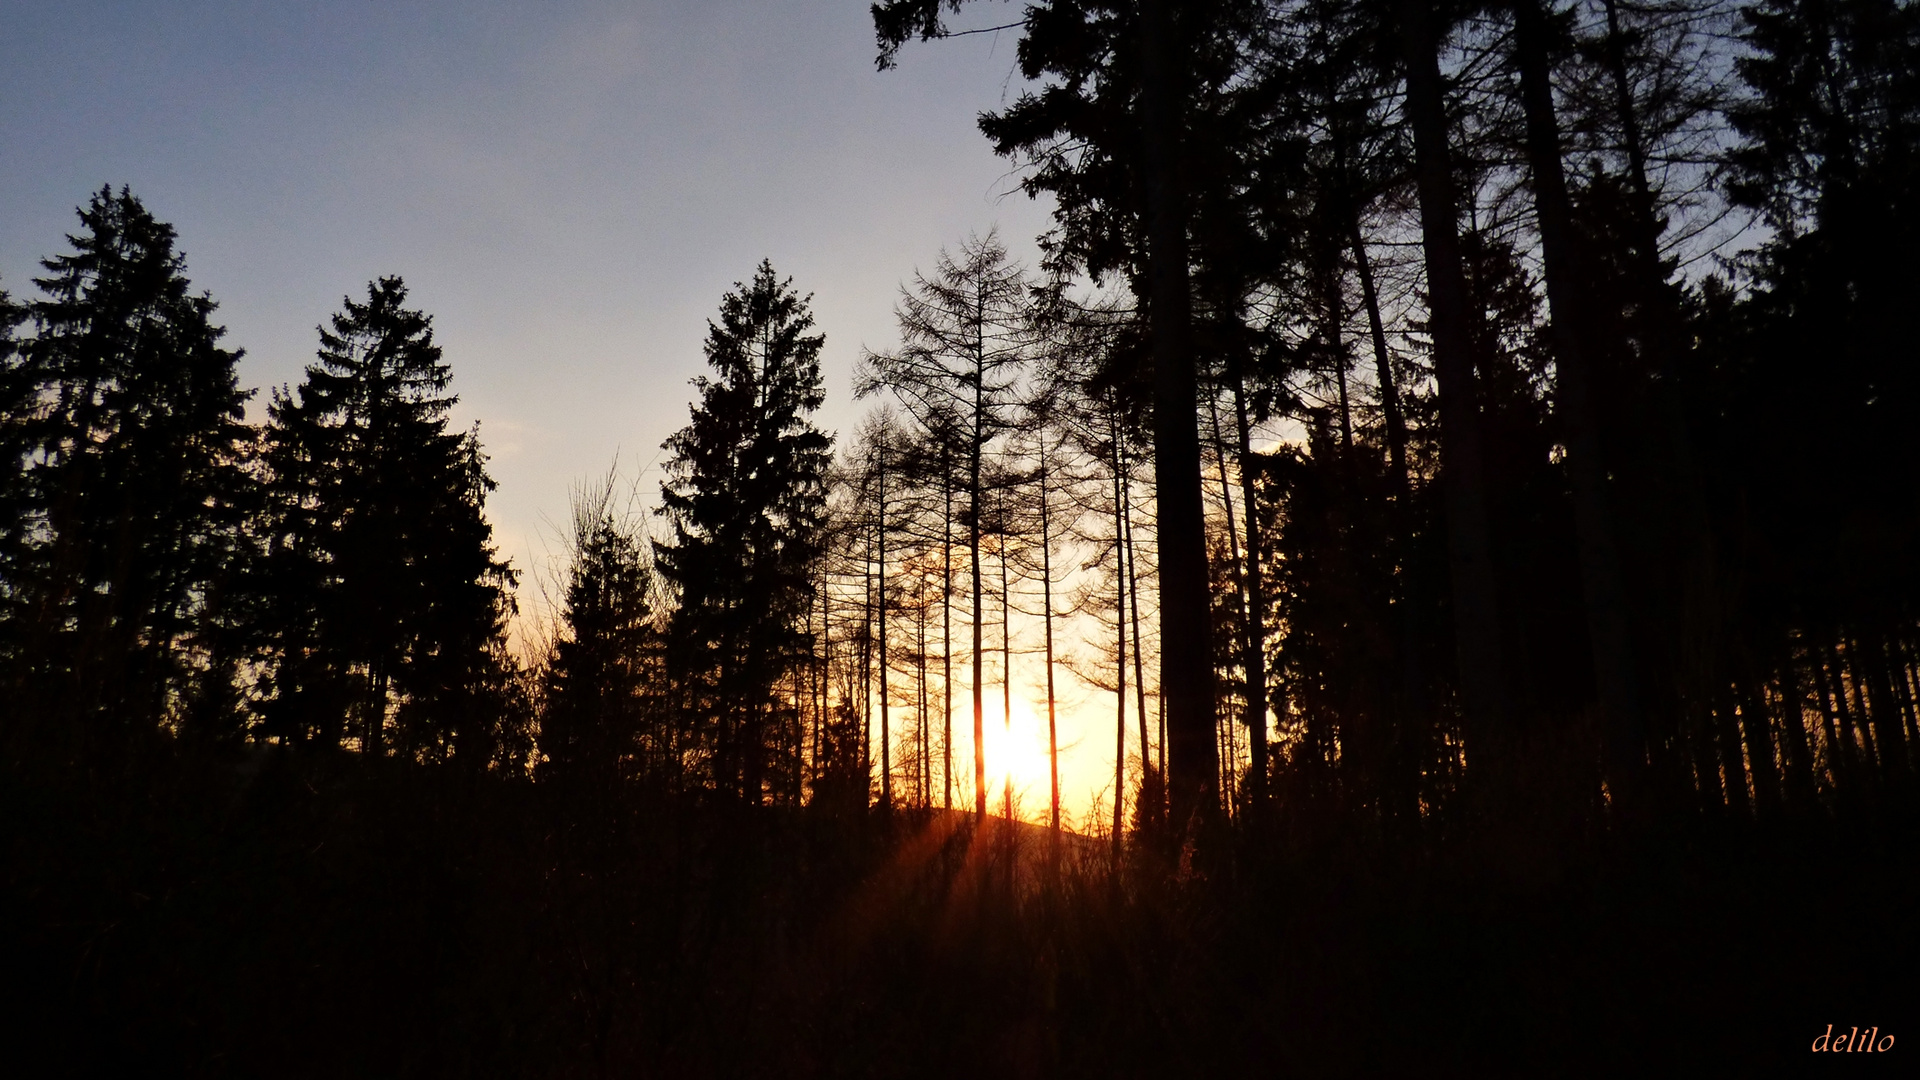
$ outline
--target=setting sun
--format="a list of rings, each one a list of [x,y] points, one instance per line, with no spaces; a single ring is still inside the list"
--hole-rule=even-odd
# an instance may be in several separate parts
[[[1050,771],[1046,720],[1026,701],[1016,697],[1012,702],[1011,725],[1006,722],[1001,700],[995,696],[985,703],[984,732],[983,740],[987,774],[992,789],[989,793],[989,808],[998,812],[1006,785],[1010,780],[1017,813],[1021,807],[1046,806],[1050,784]]]

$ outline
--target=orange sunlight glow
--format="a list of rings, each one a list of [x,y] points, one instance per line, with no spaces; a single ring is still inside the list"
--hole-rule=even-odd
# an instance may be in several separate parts
[[[1002,812],[1006,784],[1011,781],[1016,816],[1025,820],[1044,821],[1047,817],[1050,793],[1050,768],[1047,725],[1043,702],[1038,708],[1018,696],[1012,700],[1012,725],[1005,723],[1000,695],[991,694],[984,703],[984,753],[989,784],[988,811],[997,814]]]

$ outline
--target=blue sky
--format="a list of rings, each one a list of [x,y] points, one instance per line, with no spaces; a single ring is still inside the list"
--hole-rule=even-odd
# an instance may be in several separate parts
[[[375,275],[400,274],[429,313],[453,369],[462,422],[479,419],[499,488],[490,504],[503,551],[524,568],[542,553],[543,522],[564,520],[570,486],[605,471],[617,452],[629,479],[655,457],[661,440],[684,422],[705,325],[723,292],[765,256],[807,293],[828,340],[826,427],[849,431],[863,407],[849,400],[850,369],[861,345],[888,347],[898,283],[970,232],[995,226],[1028,261],[1046,209],[1028,201],[974,127],[974,117],[1017,94],[1012,34],[977,36],[906,49],[899,70],[877,74],[866,0],[550,2],[37,3],[3,2],[0,24],[0,286],[22,295],[38,258],[63,249],[75,207],[102,184],[127,184],[179,232],[195,286],[212,291],[252,387],[297,381],[315,346],[314,327]],[[970,18],[1009,22],[1015,9],[984,3]]]

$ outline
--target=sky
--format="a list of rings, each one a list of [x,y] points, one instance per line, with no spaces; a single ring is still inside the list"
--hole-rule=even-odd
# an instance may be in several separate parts
[[[460,422],[479,421],[498,487],[490,506],[503,551],[525,567],[566,509],[569,487],[620,460],[629,478],[655,459],[661,441],[685,422],[706,323],[725,291],[767,257],[805,293],[827,338],[825,427],[849,430],[865,405],[850,401],[850,370],[861,346],[889,347],[898,285],[945,246],[994,226],[1027,257],[1047,212],[1016,191],[1017,179],[975,130],[974,117],[1018,93],[1011,36],[985,35],[908,49],[898,70],[878,73],[865,0],[497,3],[373,2],[0,4],[0,286],[22,294],[39,258],[64,249],[75,207],[103,184],[127,185],[178,232],[194,285],[212,292],[252,387],[297,382],[317,347],[315,327],[376,275],[400,274],[434,322],[461,397]]]
[[[868,404],[851,400],[851,370],[862,347],[891,347],[899,284],[969,234],[994,228],[1029,265],[1049,207],[1029,201],[974,124],[1019,93],[1012,32],[907,47],[896,70],[877,73],[867,0],[566,0],[514,4],[464,0],[0,3],[0,285],[20,297],[42,258],[65,250],[76,207],[103,184],[128,185],[157,217],[176,226],[194,286],[212,293],[260,415],[268,387],[298,382],[317,345],[316,326],[377,275],[402,275],[415,305],[431,314],[459,396],[458,423],[478,422],[498,488],[488,504],[500,549],[525,573],[548,563],[573,487],[606,474],[613,462],[649,503],[657,499],[659,444],[686,421],[706,326],[724,293],[766,257],[804,293],[826,338],[824,428],[850,433]],[[1012,22],[1016,9],[988,1],[967,12],[970,25]],[[524,574],[523,604],[537,608],[533,573]]]

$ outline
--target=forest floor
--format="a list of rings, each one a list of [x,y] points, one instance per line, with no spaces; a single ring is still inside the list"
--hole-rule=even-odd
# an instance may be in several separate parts
[[[1105,842],[1069,837],[1056,857],[1045,829],[1018,827],[1012,864],[1001,823],[958,813],[833,814],[704,806],[664,799],[593,805],[536,786],[341,759],[273,759],[82,775],[13,768],[0,776],[7,981],[17,989],[9,1043],[28,1075],[391,1076],[785,1076],[1607,1075],[1684,1067],[1714,1075],[1803,1069],[1827,1024],[1915,1039],[1919,896],[1911,821],[1887,813],[1761,829],[1709,825],[1564,849],[1520,872],[1474,846],[1224,841],[1213,859],[1133,858],[1115,875]]]

